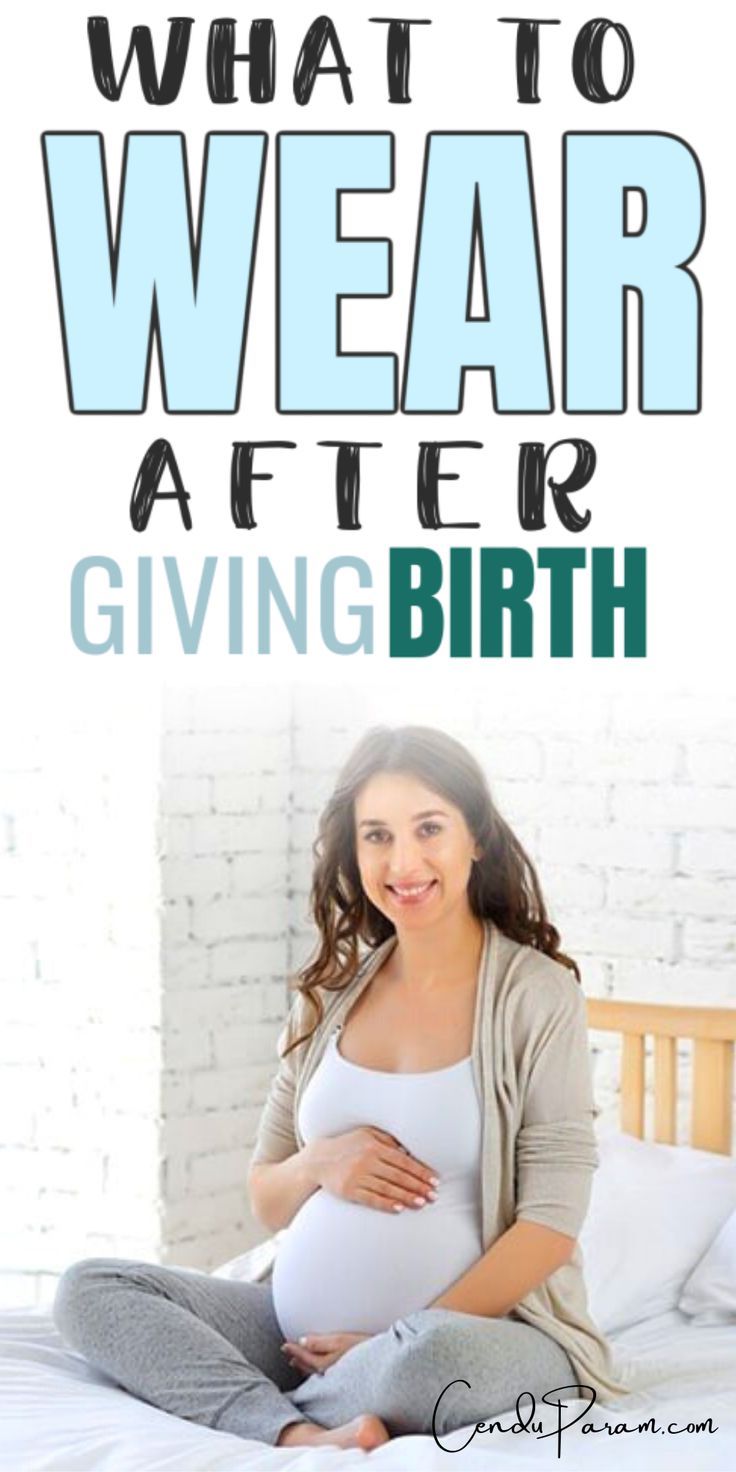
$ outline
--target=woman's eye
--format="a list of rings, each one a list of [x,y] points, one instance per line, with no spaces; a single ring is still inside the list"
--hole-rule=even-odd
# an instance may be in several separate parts
[[[438,823],[430,820],[422,824],[419,832],[428,837],[434,836],[441,832],[441,825]]]
[[[379,829],[372,830],[368,830],[364,835],[366,840],[371,843],[381,843],[388,840],[389,835],[387,830]]]

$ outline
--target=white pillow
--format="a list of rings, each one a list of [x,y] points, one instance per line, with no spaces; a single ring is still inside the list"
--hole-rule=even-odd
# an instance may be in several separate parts
[[[579,1237],[591,1315],[603,1332],[619,1330],[677,1307],[684,1284],[736,1205],[736,1161],[712,1152],[642,1141],[630,1135],[616,1132],[598,1138],[600,1165],[593,1178],[590,1208]]]
[[[736,1210],[724,1224],[715,1239],[686,1282],[678,1307],[686,1314],[698,1317],[701,1323],[728,1323],[736,1319]]]
[[[233,1281],[258,1281],[271,1267],[274,1261],[278,1242],[283,1233],[278,1233],[213,1270],[210,1275]]]

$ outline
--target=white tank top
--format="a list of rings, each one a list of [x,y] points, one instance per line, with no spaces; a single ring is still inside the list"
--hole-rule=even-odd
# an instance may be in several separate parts
[[[339,1029],[335,1030],[301,1100],[298,1121],[305,1142],[372,1124],[393,1134],[414,1156],[432,1167],[439,1177],[436,1201],[395,1213],[345,1201],[320,1188],[300,1207],[280,1243],[272,1280],[274,1307],[285,1338],[293,1340],[310,1332],[382,1332],[397,1318],[426,1306],[482,1256],[480,1171],[481,1115],[469,1057],[449,1067],[418,1073],[393,1073],[364,1068],[343,1058],[338,1049]]]

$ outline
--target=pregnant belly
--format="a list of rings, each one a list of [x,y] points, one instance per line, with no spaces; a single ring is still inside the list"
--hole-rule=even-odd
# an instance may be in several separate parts
[[[415,1210],[408,1208],[400,1213],[389,1213],[338,1199],[321,1189],[308,1199],[295,1217],[279,1247],[272,1280],[274,1307],[285,1338],[293,1340],[310,1332],[381,1332],[399,1317],[426,1306],[475,1262],[482,1254],[479,1213],[474,1203],[454,1197],[447,1183],[435,1201]]]

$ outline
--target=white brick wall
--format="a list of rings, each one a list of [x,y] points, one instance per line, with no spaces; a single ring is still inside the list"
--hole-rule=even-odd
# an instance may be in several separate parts
[[[121,698],[85,712],[84,722],[58,707],[41,719],[17,713],[0,736],[0,1004],[3,1014],[0,1119],[0,1263],[7,1297],[26,1302],[49,1296],[59,1272],[75,1257],[113,1251],[148,1257],[158,1245],[158,1152],[159,950],[156,920],[159,880],[155,841],[155,818],[158,775],[156,713]]]
[[[369,724],[421,721],[444,726],[468,743],[487,771],[500,806],[532,853],[566,948],[580,960],[587,994],[736,1005],[736,782],[733,701],[590,699],[571,710],[559,702],[404,689],[399,683],[381,688],[169,691],[161,712],[110,708],[79,731],[61,718],[50,733],[33,726],[4,743],[0,808],[0,993],[3,999],[6,1104],[0,1170],[14,1194],[0,1225],[0,1261],[9,1295],[48,1298],[59,1271],[72,1259],[102,1251],[210,1268],[261,1236],[248,1217],[244,1178],[263,1097],[274,1067],[276,1038],[286,1004],[286,978],[312,947],[306,905],[317,814],[351,745]],[[611,1039],[594,1036],[596,1095],[606,1121],[616,1121],[617,1059]],[[690,1057],[682,1047],[682,1082],[687,1089]]]
[[[164,1052],[162,1082],[162,1260],[212,1268],[262,1236],[247,1211],[245,1178],[264,1090],[276,1059],[276,1040],[284,1010],[289,966],[291,759],[292,722],[290,693],[213,690],[202,700],[170,691],[165,703],[162,757],[163,782],[160,824],[165,931],[162,970]]]

